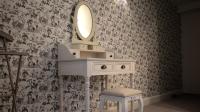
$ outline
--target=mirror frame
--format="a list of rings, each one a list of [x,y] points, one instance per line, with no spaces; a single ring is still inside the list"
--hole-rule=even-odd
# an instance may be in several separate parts
[[[76,32],[78,35],[79,39],[83,40],[84,41],[88,41],[92,40],[93,36],[94,38],[95,32],[95,28],[96,24],[95,26],[95,20],[92,9],[91,8],[89,4],[85,2],[82,1],[78,3],[75,9],[74,19],[74,23]],[[82,5],[86,5],[90,11],[92,19],[92,28],[90,33],[88,37],[87,38],[83,37],[79,30],[77,20],[77,16],[79,9]]]

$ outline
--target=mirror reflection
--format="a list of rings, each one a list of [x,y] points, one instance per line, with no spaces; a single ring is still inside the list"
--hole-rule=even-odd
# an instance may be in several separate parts
[[[92,26],[93,22],[91,13],[89,8],[85,5],[81,5],[78,10],[77,17],[77,21],[78,29],[81,35],[85,38],[89,37],[90,34],[92,30]]]

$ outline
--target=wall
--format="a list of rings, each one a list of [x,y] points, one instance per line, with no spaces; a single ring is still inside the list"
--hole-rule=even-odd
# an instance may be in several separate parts
[[[196,10],[198,11],[192,11],[185,13],[181,14],[181,19],[182,27],[181,25],[182,33],[182,45],[183,63],[183,88],[185,93],[193,93],[200,94],[200,87],[197,85],[200,85],[200,72],[199,68],[200,58],[199,60],[200,54],[199,50],[200,46],[200,24],[200,10]]]
[[[137,72],[134,75],[134,88],[142,90],[144,93],[144,97],[150,97],[181,88],[181,66],[180,43],[180,25],[179,16],[176,12],[176,8],[167,0],[87,0],[91,6],[96,17],[97,29],[96,37],[103,47],[110,51],[114,52],[118,58],[128,58],[136,60],[136,68]],[[0,29],[14,36],[14,42],[9,44],[10,48],[29,53],[29,56],[23,59],[23,66],[18,97],[17,104],[19,112],[58,112],[59,106],[58,79],[56,59],[57,59],[57,44],[62,43],[69,45],[72,29],[70,17],[73,8],[78,0],[0,0]],[[81,77],[66,77],[64,85],[65,100],[65,110],[68,112],[82,112],[85,110],[84,95],[84,79]],[[91,104],[92,112],[97,111],[97,102],[100,91],[100,86],[102,82],[99,77],[93,77],[91,87]],[[127,87],[129,84],[129,74],[123,74],[109,77],[109,83],[110,87],[123,86]],[[2,64],[0,75],[1,86],[8,86],[8,81],[2,80],[8,78],[5,61],[2,56],[0,59]],[[16,70],[16,57],[11,59],[13,69]],[[4,98],[2,102],[6,103],[9,99]],[[1,90],[1,94],[6,94],[4,90]]]

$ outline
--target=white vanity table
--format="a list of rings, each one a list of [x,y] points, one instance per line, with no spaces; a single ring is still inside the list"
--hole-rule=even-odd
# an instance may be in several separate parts
[[[63,84],[63,80],[62,76],[70,75],[73,76],[77,75],[82,76],[85,78],[85,82],[86,108],[86,112],[91,112],[89,111],[90,107],[90,89],[89,91],[90,83],[90,78],[91,76],[106,75],[113,75],[129,73],[134,73],[135,71],[135,62],[132,60],[113,59],[109,59],[105,58],[106,59],[100,58],[75,58],[75,56],[74,55],[74,59],[68,59],[69,55],[73,56],[73,53],[67,52],[68,51],[67,47],[61,46],[59,46],[59,55],[58,68],[60,80],[61,90],[61,107],[63,107],[63,90],[62,86]],[[64,112],[62,108],[60,112]]]
[[[95,36],[95,26],[94,17],[92,12],[88,4],[84,2],[81,2],[77,5],[73,19],[74,24],[73,25],[73,32],[72,43],[70,47],[68,47],[65,45],[59,45],[58,48],[58,68],[60,87],[60,94],[61,108],[61,112],[64,112],[63,107],[64,104],[63,99],[64,99],[63,94],[63,76],[65,76],[69,75],[73,76],[77,75],[85,77],[85,84],[86,106],[86,112],[90,112],[90,89],[89,91],[90,83],[90,77],[92,76],[105,75],[112,75],[130,73],[134,73],[135,71],[135,63],[133,60],[115,59],[114,60],[114,55],[112,52],[108,52],[101,48],[96,41]],[[86,23],[88,24],[81,24],[81,22]]]

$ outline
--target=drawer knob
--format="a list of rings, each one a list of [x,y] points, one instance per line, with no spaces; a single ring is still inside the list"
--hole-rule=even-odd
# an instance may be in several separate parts
[[[125,69],[126,67],[127,66],[123,65],[122,64],[121,69]]]
[[[107,66],[106,65],[102,65],[101,68],[102,70],[103,68],[103,70],[107,68]]]

